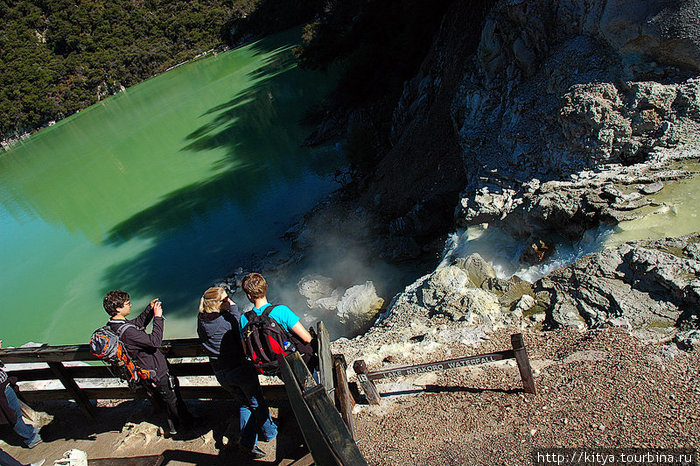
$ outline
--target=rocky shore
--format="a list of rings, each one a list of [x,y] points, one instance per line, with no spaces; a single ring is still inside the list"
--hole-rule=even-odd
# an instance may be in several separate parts
[[[665,200],[662,193],[680,183],[696,183],[700,156],[700,38],[697,34],[698,5],[688,1],[669,9],[661,2],[606,2],[593,0],[580,3],[497,1],[483,22],[473,54],[469,55],[468,4],[458,1],[448,15],[419,74],[407,84],[393,117],[392,146],[373,173],[358,182],[360,207],[339,201],[319,208],[293,238],[312,245],[320,229],[353,232],[352,221],[368,225],[361,239],[375,255],[396,261],[414,260],[446,243],[437,268],[414,282],[392,299],[371,328],[361,336],[335,341],[332,348],[350,360],[363,359],[371,371],[508,348],[508,334],[523,331],[534,356],[540,396],[512,393],[519,387],[515,367],[481,368],[404,380],[378,388],[389,394],[382,406],[358,408],[361,443],[372,464],[529,464],[535,447],[618,447],[697,448],[700,430],[693,412],[699,389],[691,379],[698,371],[700,263],[698,259],[699,226],[694,213],[682,218],[675,209],[685,209]],[[461,255],[445,241],[444,211],[451,211],[454,229],[499,228],[523,243],[522,264],[545,263],[562,243],[579,240],[589,232],[672,211],[666,230],[684,232],[678,237],[640,238],[578,258],[531,282],[514,275],[504,276],[479,255]],[[453,131],[445,131],[433,118],[447,104]],[[432,129],[440,138],[416,141]],[[436,394],[421,393],[432,386]]]
[[[679,207],[665,197],[677,185],[692,186],[700,182],[700,36],[696,31],[699,8],[691,1],[671,9],[662,2],[627,2],[590,0],[582,3],[498,1],[474,31],[460,28],[464,24],[477,27],[466,2],[457,2],[446,17],[419,74],[408,83],[394,112],[391,147],[375,170],[308,215],[303,222],[287,234],[299,258],[310,247],[333,249],[362,245],[368,258],[381,258],[389,262],[419,261],[439,267],[393,298],[383,295],[386,307],[378,325],[383,326],[396,315],[409,315],[401,325],[408,325],[418,316],[448,315],[452,320],[491,326],[523,319],[540,322],[546,328],[595,328],[610,324],[660,339],[699,328],[697,243],[700,226],[692,201]],[[576,257],[533,282],[494,271],[495,265],[477,256],[468,257],[446,239],[469,228],[498,229],[522,244],[519,262],[524,267],[546,263],[559,248],[601,228],[610,230],[632,220],[662,217],[670,212],[664,231],[683,232],[679,238],[644,238],[606,250],[584,258]],[[452,129],[432,139],[425,132],[447,102]],[[344,292],[328,285],[325,292],[317,286],[308,302],[310,308]],[[419,152],[413,147],[418,133],[434,147],[431,152]],[[299,292],[308,298],[309,289],[302,279]],[[448,172],[465,173],[462,181]],[[458,146],[458,163],[451,155]],[[451,216],[450,227],[442,220]]]

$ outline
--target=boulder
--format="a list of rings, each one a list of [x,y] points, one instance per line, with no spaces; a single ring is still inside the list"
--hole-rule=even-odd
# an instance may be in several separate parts
[[[502,310],[498,295],[478,287],[491,280],[497,280],[492,267],[477,253],[465,258],[456,259],[455,264],[439,268],[423,281],[417,292],[419,299],[418,304],[427,309],[430,315],[443,315],[453,320],[460,320],[472,324],[482,323],[492,325],[496,325],[502,321]]]
[[[367,281],[365,284],[353,286],[347,289],[338,303],[337,308],[337,313],[340,320],[349,331],[354,334],[358,334],[367,330],[372,324],[383,306],[384,300],[377,295],[374,285],[371,281]]]
[[[485,281],[490,278],[496,278],[496,273],[492,266],[477,253],[476,253],[464,258],[459,258],[455,260],[454,265],[465,272],[472,284],[476,287],[481,287],[484,282]]]
[[[463,306],[462,298],[468,289],[477,288],[470,279],[467,272],[461,268],[456,266],[448,266],[436,270],[423,285],[420,290],[419,296],[421,297],[422,305],[429,308],[437,308],[447,304],[451,306]]]
[[[700,28],[697,20],[700,15],[700,5],[694,1],[685,1],[670,3],[664,0],[616,0],[605,2],[597,28],[599,36],[629,61],[636,61],[650,58],[657,62],[700,71]]]

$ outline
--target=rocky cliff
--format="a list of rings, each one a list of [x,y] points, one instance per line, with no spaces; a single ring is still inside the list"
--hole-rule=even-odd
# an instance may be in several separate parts
[[[457,1],[453,4],[418,75],[406,83],[393,117],[391,135],[392,146],[372,174],[364,178],[360,197],[364,208],[344,216],[370,218],[382,240],[374,243],[385,257],[396,260],[420,256],[421,248],[450,230],[488,224],[529,243],[522,260],[532,263],[545,260],[560,240],[579,240],[587,231],[640,217],[659,207],[674,209],[657,198],[659,192],[680,181],[695,182],[700,149],[700,1],[547,1],[501,0],[491,5]],[[510,323],[579,328],[616,325],[659,338],[672,338],[680,327],[687,332],[676,339],[692,345],[694,328],[698,328],[698,290],[697,233],[691,226],[683,238],[629,243],[582,259],[532,283],[519,279],[498,277],[489,264],[478,257],[445,256],[438,270],[418,280],[392,302],[378,326],[394,328],[395,323],[435,326],[441,320],[491,326]]]

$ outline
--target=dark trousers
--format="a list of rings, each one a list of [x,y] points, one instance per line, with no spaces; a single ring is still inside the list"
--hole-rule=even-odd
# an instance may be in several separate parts
[[[21,463],[11,456],[6,452],[4,450],[0,449],[0,466],[23,466],[22,463]]]
[[[165,375],[158,381],[144,384],[147,393],[152,403],[158,408],[164,408],[167,415],[168,426],[171,433],[176,432],[178,428],[184,429],[188,428],[192,417],[187,408],[179,392],[179,385],[176,378],[169,375]]]

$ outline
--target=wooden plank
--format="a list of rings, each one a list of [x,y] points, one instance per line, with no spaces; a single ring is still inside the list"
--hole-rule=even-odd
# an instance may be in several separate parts
[[[335,456],[329,442],[325,439],[321,430],[304,399],[298,380],[301,379],[306,385],[307,381],[304,369],[310,378],[311,376],[298,353],[294,353],[284,358],[280,358],[280,378],[284,381],[289,401],[306,443],[316,464],[325,466],[342,465]]]
[[[319,382],[325,387],[327,395],[332,402],[333,400],[333,396],[332,392],[333,386],[333,365],[330,347],[330,339],[329,334],[323,322],[319,321],[317,325],[318,350],[319,362]]]
[[[83,345],[74,345],[52,346],[45,345],[40,347],[18,348],[4,348],[0,349],[0,360],[7,364],[14,363],[53,362],[76,361],[91,361],[98,360],[89,352],[89,345],[85,344]],[[190,339],[167,340],[162,343],[161,350],[167,358],[174,358],[206,356],[205,351],[197,338],[188,338]]]
[[[88,397],[83,393],[75,381],[67,372],[61,362],[48,362],[49,366],[67,390],[71,393],[72,397],[81,409],[89,418],[94,419],[95,417],[95,413],[94,408]]]
[[[56,377],[53,371],[49,368],[41,368],[39,369],[6,370],[7,374],[17,378],[20,381],[52,380]],[[104,377],[110,377],[110,375],[106,368],[102,368],[104,372],[102,373]]]
[[[404,366],[396,368],[379,371],[370,372],[366,374],[368,379],[373,380],[371,381],[388,378],[413,375],[430,372],[445,370],[474,365],[478,365],[501,360],[515,358],[514,350],[503,351],[448,360],[410,366]]]
[[[81,391],[87,398],[92,400],[109,399],[145,399],[145,393],[142,391],[133,391],[127,387],[110,387],[108,388],[82,388]],[[180,387],[180,392],[183,398],[188,399],[227,399],[232,398],[232,395],[220,386],[212,386],[206,387],[198,386],[196,387]],[[67,400],[74,399],[72,394],[68,390],[62,389],[55,390],[22,390],[21,395],[29,402],[33,402],[51,400]],[[287,400],[287,395],[284,385],[263,385],[262,388],[265,399],[272,401]]]
[[[160,349],[166,358],[172,358],[195,357],[207,356],[207,354],[198,338],[191,338],[187,339],[167,340],[162,342]]]
[[[344,355],[333,355],[334,370],[335,402],[341,417],[345,423],[352,438],[356,438],[354,422],[352,411],[355,403],[350,393],[346,372],[347,366]]]
[[[522,334],[519,333],[511,335],[511,342],[523,384],[524,390],[527,393],[536,394],[537,392],[529,361]]]
[[[176,376],[213,376],[214,374],[211,364],[207,360],[207,362],[168,363],[169,373]]]
[[[324,436],[329,442],[335,454],[339,459],[342,465],[367,465],[365,460],[355,442],[350,434],[346,425],[335,408],[333,404],[329,399],[323,385],[319,385],[303,392],[303,396]]]
[[[109,369],[107,365],[101,363],[97,365],[71,366],[64,366],[65,371],[72,379],[91,378],[115,378]],[[210,364],[207,362],[202,362],[184,363],[169,364],[169,369],[170,373],[176,376],[213,376],[214,374]],[[28,369],[8,370],[7,373],[22,381],[50,380],[55,378],[53,370],[49,368],[38,368],[36,369]]]
[[[358,381],[362,387],[367,399],[370,404],[379,405],[381,402],[381,397],[372,381],[367,376],[368,372],[366,364],[363,360],[356,360],[353,365],[353,368],[357,376]]]
[[[12,363],[52,362],[75,361],[95,360],[95,358],[89,351],[88,345],[45,346],[40,347],[22,348],[0,349],[0,360],[7,364]]]
[[[303,457],[289,464],[288,466],[310,466],[314,464],[313,456],[309,453]]]
[[[291,369],[296,381],[302,390],[314,387],[318,384],[313,378],[302,358],[298,353],[294,353],[286,358],[287,362]]]

